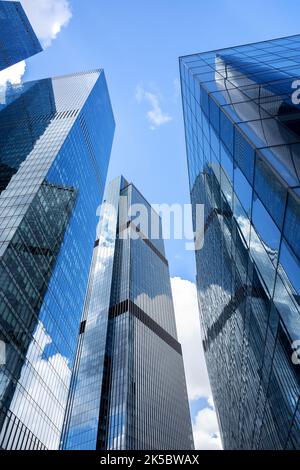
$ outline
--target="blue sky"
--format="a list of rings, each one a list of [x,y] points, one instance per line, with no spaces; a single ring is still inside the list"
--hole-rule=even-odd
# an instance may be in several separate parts
[[[187,170],[179,84],[178,57],[187,54],[299,33],[299,0],[252,0],[248,3],[237,0],[126,0],[47,0],[44,2],[61,7],[55,14],[67,24],[43,53],[28,60],[25,76],[27,80],[104,67],[116,121],[116,131],[109,171],[108,180],[122,173],[137,186],[151,203],[189,203]],[[194,282],[195,270],[193,253],[185,251],[183,241],[166,241],[166,249],[172,277],[178,277]],[[212,433],[213,426],[200,427],[203,420],[211,418],[205,412],[212,409],[207,402],[208,391],[192,401],[191,406],[199,447],[215,447],[205,441],[205,437]],[[30,10],[42,35],[46,36],[45,25],[49,19],[42,14],[38,18],[36,9],[39,0],[23,0],[24,5]],[[182,301],[183,290],[179,289],[177,303],[184,310],[189,304]],[[59,23],[52,25],[52,37],[58,30]],[[204,412],[202,421],[197,418]],[[69,13],[63,12],[67,5]]]

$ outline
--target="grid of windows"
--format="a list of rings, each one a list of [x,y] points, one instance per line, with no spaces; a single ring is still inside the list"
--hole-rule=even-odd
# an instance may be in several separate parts
[[[9,88],[6,92],[6,99],[0,111],[0,142],[4,144],[0,151],[0,173],[2,178],[2,168],[7,169],[0,190],[0,339],[6,342],[6,364],[0,368],[0,446],[11,449],[11,443],[22,442],[22,448],[43,447],[56,450],[59,446],[72,368],[76,351],[77,339],[93,247],[97,221],[96,211],[103,194],[114,129],[114,122],[103,70],[43,80]],[[29,434],[31,439],[8,440],[8,432],[17,428],[12,422],[19,422],[18,429]]]
[[[20,2],[10,1],[6,1],[0,0],[0,71],[21,61],[33,55],[42,51],[41,46],[31,26]]]
[[[96,448],[98,429],[98,423],[100,411],[100,394],[106,366],[106,348],[111,289],[112,281],[117,223],[110,224],[111,212],[110,207],[105,205],[101,215],[101,224],[99,232],[99,242],[95,244],[83,316],[85,323],[85,328],[83,333],[79,335],[77,350],[77,356],[72,381],[61,446],[65,449],[80,449],[91,450]],[[118,179],[109,185],[104,199],[111,204],[117,210],[119,199],[120,185],[124,183]]]
[[[162,238],[147,240],[130,217],[119,226],[117,220],[112,221],[112,212],[106,213],[105,205],[99,233],[99,242],[95,244],[94,255],[85,307],[84,318],[86,322],[85,331],[80,333],[77,356],[77,366],[74,371],[62,447],[66,449],[179,449],[186,450],[194,448],[182,356],[177,337],[168,266],[164,257],[164,243]],[[128,183],[121,177],[111,183],[108,188],[105,200],[118,209],[120,196],[128,196],[127,205],[142,203],[151,213],[151,207],[133,185]],[[121,238],[123,230],[134,231],[134,237]],[[161,234],[161,221],[156,213],[157,222]]]
[[[188,56],[180,58],[180,67],[191,197],[193,208],[198,203],[205,204],[205,236],[203,249],[196,252],[197,280],[204,348],[224,446],[230,449],[300,449],[299,397],[300,393],[300,366],[292,362],[293,342],[300,339],[299,265],[300,261],[299,227],[300,223],[300,154],[300,106],[292,101],[293,83],[300,75],[300,35],[264,42]]]

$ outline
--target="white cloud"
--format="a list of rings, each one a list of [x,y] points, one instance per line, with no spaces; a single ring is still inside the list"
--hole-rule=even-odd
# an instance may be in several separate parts
[[[72,16],[69,0],[21,0],[21,3],[36,34],[40,40],[43,47],[48,47],[64,26],[67,26]]]
[[[197,297],[197,292],[195,284],[187,280],[176,277],[171,279],[171,283],[173,296],[178,334],[179,340],[182,346],[189,400],[195,400],[202,397],[209,397],[211,392],[202,343],[201,337]]]
[[[150,128],[153,130],[160,126],[169,122],[172,120],[171,116],[163,112],[161,108],[159,95],[149,91],[147,91],[140,86],[139,85],[136,89],[135,97],[138,103],[142,103],[143,101],[147,102],[152,107],[147,111],[146,115],[148,120],[150,124]]]
[[[211,396],[208,400],[209,406],[203,409],[198,412],[193,423],[193,428],[195,448],[198,450],[222,450],[222,445],[220,437],[217,419],[215,411],[212,405],[212,401]]]
[[[182,346],[189,401],[193,401],[202,398],[206,398],[208,403],[207,407],[199,411],[193,420],[193,430],[196,449],[221,449],[221,443],[216,415],[213,405],[212,396],[206,365],[202,343],[200,327],[196,285],[189,281],[177,277],[171,278],[171,282],[179,341]]]
[[[24,75],[26,67],[26,61],[22,61],[0,72],[0,86],[4,87],[7,83],[16,84],[20,84],[21,82],[22,76]]]

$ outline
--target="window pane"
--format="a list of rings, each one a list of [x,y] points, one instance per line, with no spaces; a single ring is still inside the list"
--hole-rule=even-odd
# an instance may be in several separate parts
[[[248,215],[249,214],[250,214],[251,209],[252,197],[252,188],[243,174],[239,169],[240,168],[235,168],[234,173],[234,190],[239,199]]]
[[[300,304],[300,263],[296,256],[292,252],[287,243],[283,239],[280,252],[280,261],[279,272],[286,285],[288,289],[299,304]]]
[[[286,198],[287,191],[274,175],[272,171],[269,168],[257,154],[256,162],[255,181],[254,188],[259,197],[277,224],[280,229],[282,227]]]
[[[253,205],[252,220],[255,227],[260,237],[269,256],[275,265],[277,261],[278,251],[280,240],[280,232],[270,216],[258,198],[254,195],[253,201]]]
[[[248,142],[244,138],[238,130],[237,130],[235,134],[235,154],[234,152],[235,161],[244,174],[247,178],[251,185],[253,181],[254,163],[255,154],[254,150]]]
[[[232,157],[226,148],[222,143],[220,147],[221,151],[221,164],[224,171],[224,172],[230,180],[232,183],[233,179],[233,162]]]
[[[272,296],[274,286],[275,274],[275,268],[270,259],[267,253],[263,244],[255,231],[254,227],[252,225],[251,229],[250,246],[250,251],[253,258],[258,269],[262,279],[268,290],[270,296]]]
[[[220,116],[220,132],[222,141],[223,141],[230,152],[232,155],[233,153],[233,140],[234,130],[232,122],[229,119],[226,115],[222,112]]]
[[[300,205],[299,201],[297,197],[289,193],[285,220],[284,227],[284,235],[290,244],[293,249],[294,249],[295,253],[300,254]]]

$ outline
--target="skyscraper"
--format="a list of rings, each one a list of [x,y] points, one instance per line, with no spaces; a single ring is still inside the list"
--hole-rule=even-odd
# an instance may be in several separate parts
[[[31,82],[16,86],[9,85],[3,90],[0,108],[0,340],[6,343],[6,364],[0,367],[0,449],[56,449],[59,445],[84,300],[97,222],[97,208],[102,199],[115,125],[103,70],[89,72]]]
[[[197,282],[204,349],[224,446],[228,449],[300,449],[300,369],[298,352],[300,341],[300,109],[297,97],[297,81],[300,77],[300,35],[193,55],[180,58],[180,68],[191,198],[194,210],[197,204],[205,204],[204,248],[196,252]]]
[[[42,48],[20,3],[21,2],[7,1],[0,0],[0,71],[42,51]]]
[[[139,449],[193,449],[193,442],[181,348],[177,337],[168,266],[164,250],[164,243],[161,232],[161,220],[133,184],[129,184],[121,177],[113,181],[108,187],[102,211],[98,235],[95,245],[83,317],[79,334],[76,364],[73,375],[62,445],[63,449]],[[142,224],[137,222],[129,210],[137,204],[146,209],[147,231]],[[156,227],[157,237],[150,230]]]

